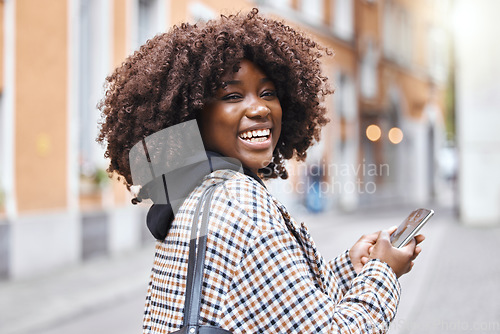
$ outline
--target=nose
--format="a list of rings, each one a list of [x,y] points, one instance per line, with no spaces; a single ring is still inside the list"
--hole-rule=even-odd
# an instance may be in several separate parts
[[[263,118],[267,116],[271,113],[271,109],[266,105],[261,103],[255,103],[249,106],[248,105],[246,112],[246,116],[250,118],[254,118],[258,117],[259,118]]]

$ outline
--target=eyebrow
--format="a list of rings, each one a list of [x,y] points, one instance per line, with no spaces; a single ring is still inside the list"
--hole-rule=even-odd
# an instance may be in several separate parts
[[[233,80],[229,81],[223,82],[223,87],[231,85],[241,85],[242,83],[242,81],[240,80]],[[260,78],[260,83],[271,82],[271,80],[269,78],[265,77],[261,79]]]

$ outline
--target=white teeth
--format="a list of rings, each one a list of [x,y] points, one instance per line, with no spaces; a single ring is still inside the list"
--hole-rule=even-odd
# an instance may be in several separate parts
[[[261,137],[257,137],[259,138],[251,138],[249,141],[253,143],[256,142],[262,142],[266,140],[268,138]]]
[[[270,129],[264,129],[262,130],[251,130],[240,134],[240,138],[245,139],[249,139],[249,141],[254,142],[255,142],[255,140],[252,139],[260,139],[256,141],[264,141],[268,138],[261,138],[262,137],[266,137],[270,135]],[[259,137],[259,138],[255,138],[255,137]]]

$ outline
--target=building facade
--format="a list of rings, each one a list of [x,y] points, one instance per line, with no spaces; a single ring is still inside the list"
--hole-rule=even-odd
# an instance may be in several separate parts
[[[308,203],[311,192],[311,180],[320,173],[319,200],[323,209],[331,208],[349,211],[362,207],[402,204],[421,205],[441,199],[440,190],[445,182],[440,160],[440,151],[446,144],[445,118],[450,61],[449,27],[449,13],[452,8],[451,1],[357,0],[342,0],[318,1],[260,1],[269,6],[268,10],[305,30],[335,52],[334,59],[324,59],[325,70],[336,92],[327,103],[331,121],[324,129],[321,142],[312,148],[305,166],[292,164],[292,182],[296,186],[282,185],[282,199],[286,201]],[[288,196],[291,191],[297,196]]]
[[[500,50],[494,41],[497,32],[500,28],[500,23],[495,15],[500,9],[500,3],[492,0],[480,0],[473,3],[462,0],[456,0],[455,31],[454,41],[457,66],[456,73],[457,121],[457,137],[460,150],[459,159],[460,174],[459,183],[459,211],[461,222],[471,226],[500,226],[500,177],[498,173],[500,169],[500,133],[498,129],[500,122],[500,66],[498,62],[500,55]]]
[[[283,0],[278,1],[210,0],[36,0],[5,0],[0,3],[0,266],[0,278],[21,278],[100,255],[117,253],[139,247],[151,239],[145,230],[144,217],[147,207],[135,207],[130,204],[131,197],[119,181],[107,181],[104,151],[95,141],[98,130],[99,113],[96,106],[102,97],[104,78],[148,38],[176,23],[211,19],[221,13],[245,12],[256,6],[264,13],[280,18],[311,35],[322,44],[335,52],[335,57],[324,60],[325,73],[330,77],[336,93],[326,101],[331,121],[323,132],[321,142],[313,148],[306,165],[291,165],[291,196],[299,199],[307,195],[297,187],[308,170],[302,167],[316,164],[320,166],[323,185],[329,187],[322,196],[326,206],[351,210],[385,200],[424,203],[435,195],[439,180],[435,167],[437,154],[443,135],[444,100],[448,66],[446,25],[442,19],[450,1],[370,0]],[[370,125],[379,137],[366,134]]]

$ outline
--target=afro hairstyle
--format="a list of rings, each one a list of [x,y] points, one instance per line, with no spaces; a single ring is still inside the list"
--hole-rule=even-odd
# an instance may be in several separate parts
[[[325,55],[332,55],[331,51],[319,45],[304,34],[280,21],[264,17],[255,8],[247,14],[221,15],[219,19],[193,24],[184,23],[150,39],[128,58],[105,79],[105,95],[98,105],[101,112],[100,131],[96,141],[107,147],[104,156],[111,160],[107,170],[110,175],[115,172],[123,177],[128,190],[133,183],[128,159],[131,148],[146,137],[165,128],[196,118],[206,104],[223,84],[220,79],[228,70],[237,71],[240,59],[247,59],[257,64],[275,84],[282,109],[282,132],[273,153],[273,160],[267,167],[259,170],[259,175],[264,178],[288,177],[283,161],[295,156],[300,161],[306,159],[306,150],[319,139],[321,127],[327,123],[326,108],[320,104],[326,95],[332,93],[327,79],[322,73],[319,59]]]

